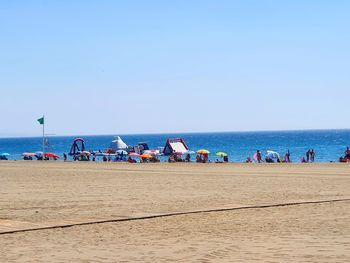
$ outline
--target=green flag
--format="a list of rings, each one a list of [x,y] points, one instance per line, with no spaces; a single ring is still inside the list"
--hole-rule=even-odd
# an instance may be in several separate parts
[[[44,117],[42,117],[37,120],[39,123],[39,124],[43,125],[44,123]]]

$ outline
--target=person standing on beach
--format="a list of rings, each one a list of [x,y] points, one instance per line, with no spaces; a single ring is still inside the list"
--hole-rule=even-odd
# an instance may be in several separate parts
[[[285,161],[286,163],[290,163],[291,162],[290,159],[290,153],[289,148],[285,156]]]
[[[262,155],[260,151],[261,150],[257,150],[257,153],[256,154],[258,163],[261,163],[262,161]]]
[[[306,154],[306,162],[309,163],[310,161],[310,156],[311,152],[310,149],[309,149]]]
[[[315,160],[315,152],[313,148],[310,153],[310,157],[312,164]]]

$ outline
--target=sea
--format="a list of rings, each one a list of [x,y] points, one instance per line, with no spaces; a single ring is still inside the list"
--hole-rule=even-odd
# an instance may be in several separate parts
[[[243,162],[249,157],[253,157],[254,153],[259,149],[265,155],[267,150],[272,150],[278,152],[283,157],[289,149],[292,162],[299,162],[309,149],[313,149],[316,153],[315,162],[334,162],[338,161],[340,156],[343,156],[347,146],[350,146],[350,130],[308,130],[306,131],[274,131],[252,132],[231,132],[197,133],[157,134],[121,135],[123,134],[110,135],[78,136],[52,136],[47,138],[49,142],[47,151],[54,152],[60,155],[64,153],[68,153],[74,139],[80,137],[84,139],[87,150],[102,151],[108,148],[112,140],[114,140],[116,135],[120,136],[126,144],[134,146],[141,142],[146,142],[152,150],[160,147],[164,147],[168,138],[183,138],[186,142],[190,150],[195,151],[202,149],[210,151],[209,157],[212,162],[220,158],[215,154],[220,151],[226,152],[229,156],[229,162]],[[22,159],[22,153],[27,152],[34,152],[42,150],[42,137],[26,137],[24,138],[0,138],[0,153],[6,152],[10,154],[9,159],[14,160],[18,160]],[[162,162],[168,159],[166,157],[161,157]],[[195,155],[191,158],[195,160]]]

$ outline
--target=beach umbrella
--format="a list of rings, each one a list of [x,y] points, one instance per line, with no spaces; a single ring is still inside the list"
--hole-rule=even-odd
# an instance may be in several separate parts
[[[272,159],[280,159],[280,157],[279,153],[278,153],[274,151],[268,150],[267,153],[266,157]]]
[[[37,154],[33,153],[30,153],[26,152],[21,155],[26,156],[34,156]]]
[[[1,153],[0,156],[10,156],[10,154],[8,153]]]
[[[34,153],[38,156],[42,156],[43,154],[43,152],[42,151],[38,151]]]
[[[151,158],[154,157],[150,154],[142,154],[141,157],[144,158]]]
[[[225,157],[229,155],[228,154],[224,152],[217,152],[216,155],[221,157]]]
[[[161,152],[158,150],[146,150],[142,153],[145,154],[157,155]]]
[[[50,158],[60,158],[60,156],[54,153],[50,152],[46,153],[45,152],[44,156]]]
[[[203,149],[199,150],[198,149],[197,154],[207,154],[211,153],[207,150]]]
[[[128,155],[128,152],[124,150],[119,150],[115,152],[119,155]]]
[[[133,152],[129,154],[129,156],[138,157],[140,157],[140,154],[136,153],[137,152]]]

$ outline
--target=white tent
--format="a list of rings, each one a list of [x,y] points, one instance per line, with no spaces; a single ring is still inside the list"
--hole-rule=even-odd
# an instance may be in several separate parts
[[[116,139],[111,142],[110,149],[114,150],[112,151],[124,150],[128,148],[127,144],[118,136],[116,136]]]

